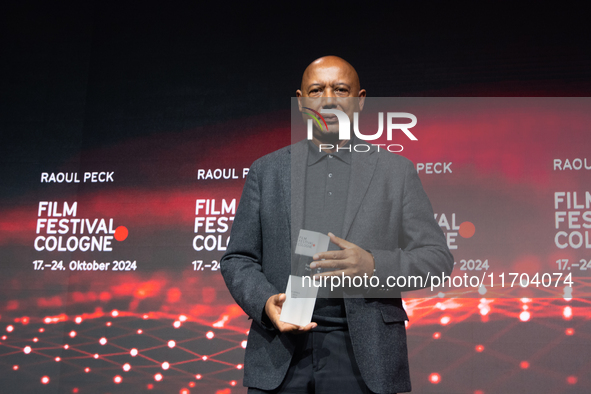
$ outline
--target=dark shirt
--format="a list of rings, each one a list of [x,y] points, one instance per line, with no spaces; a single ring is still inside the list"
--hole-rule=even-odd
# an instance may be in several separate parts
[[[351,152],[344,150],[332,153],[321,152],[313,142],[309,141],[309,147],[305,183],[304,229],[325,234],[331,232],[341,238],[347,200],[349,181],[351,170]],[[324,288],[320,288],[312,320],[318,324],[317,330],[326,331],[347,328],[347,323],[343,298],[328,298],[328,291]],[[329,250],[340,250],[339,246],[329,243]]]

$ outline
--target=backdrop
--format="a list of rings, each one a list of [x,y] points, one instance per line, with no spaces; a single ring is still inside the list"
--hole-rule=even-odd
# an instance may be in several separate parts
[[[591,225],[589,107],[591,56],[584,35],[572,21],[552,17],[523,21],[529,10],[512,8],[477,9],[403,5],[391,10],[323,6],[274,9],[227,5],[226,9],[189,5],[79,3],[73,4],[32,4],[9,6],[2,12],[0,102],[1,161],[0,228],[0,391],[8,393],[110,393],[122,392],[242,394],[242,364],[250,322],[226,290],[219,268],[248,167],[260,156],[290,144],[291,101],[306,65],[321,55],[336,54],[354,64],[370,97],[415,97],[401,101],[418,119],[416,145],[403,136],[397,141],[415,164],[455,258],[455,275],[493,275],[496,287],[479,294],[476,287],[444,294],[407,294],[409,350],[413,390],[420,393],[585,393],[591,389],[589,282],[591,267]],[[528,274],[528,286],[500,286],[500,272]],[[563,274],[558,286],[530,282],[536,272]],[[491,97],[495,99],[428,99],[453,96]],[[573,291],[562,281],[572,272]],[[574,98],[534,99],[525,96]]]

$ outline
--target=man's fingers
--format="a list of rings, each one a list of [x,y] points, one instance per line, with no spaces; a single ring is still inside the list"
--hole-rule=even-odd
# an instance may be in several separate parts
[[[265,306],[265,311],[267,315],[276,327],[277,326],[282,306],[285,301],[286,297],[285,293],[280,293],[270,297],[267,302]]]
[[[286,294],[284,293],[280,293],[276,295],[275,296],[274,303],[279,306],[282,306],[286,299]]]
[[[313,322],[312,322],[307,325],[303,327],[300,327],[299,330],[304,332],[307,331],[308,331],[316,327],[317,327],[317,323]]]
[[[271,301],[273,305],[279,308],[281,308],[286,299],[286,295],[284,293],[280,293],[275,295],[274,295]]]
[[[313,322],[312,322],[305,326],[299,326],[289,323],[278,321],[277,327],[280,332],[289,332],[300,333],[312,330],[313,328],[317,327],[317,323]]]
[[[345,260],[326,260],[322,261],[319,261],[311,263],[310,267],[313,269],[319,268],[326,269],[342,269],[349,268],[351,264],[349,261]]]
[[[334,235],[333,233],[329,232],[328,235],[330,238],[331,242],[335,244],[341,248],[342,249],[346,249],[351,247],[355,245],[350,242],[343,239]]]
[[[343,250],[339,250],[341,251],[328,251],[315,254],[313,257],[314,260],[339,260],[344,259],[348,257],[350,252]]]
[[[299,330],[299,326],[289,323],[282,322],[278,320],[276,324],[277,329],[281,332],[286,332],[295,331]]]

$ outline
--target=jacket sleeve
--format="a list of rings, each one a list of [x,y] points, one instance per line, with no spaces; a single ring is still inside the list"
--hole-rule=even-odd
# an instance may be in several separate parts
[[[261,189],[258,177],[258,161],[251,166],[248,174],[232,227],[230,239],[225,255],[221,259],[221,273],[230,292],[237,303],[245,312],[251,318],[263,327],[269,328],[270,322],[263,310],[269,297],[280,292],[268,281],[262,270],[262,251],[263,247],[260,208],[261,210]]]
[[[430,286],[430,276],[450,275],[454,264],[453,257],[449,249],[444,235],[440,227],[435,220],[431,204],[423,188],[417,173],[411,161],[406,161],[401,207],[402,213],[402,219],[398,243],[400,247],[394,250],[371,250],[375,260],[375,273],[379,278],[381,283],[385,284],[389,275],[396,277],[403,276],[406,280],[406,286],[393,288],[396,292],[414,290]],[[422,279],[412,279],[413,277]],[[383,296],[385,292],[380,292]]]

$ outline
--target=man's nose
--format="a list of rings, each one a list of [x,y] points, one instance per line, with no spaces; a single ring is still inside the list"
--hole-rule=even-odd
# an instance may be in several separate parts
[[[335,95],[333,90],[331,89],[326,89],[325,92],[323,99],[323,106],[324,108],[328,108],[335,107],[336,105],[336,95]]]

